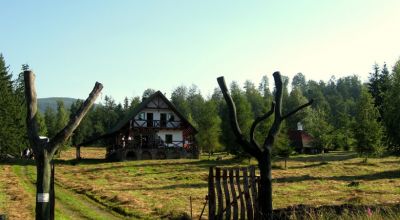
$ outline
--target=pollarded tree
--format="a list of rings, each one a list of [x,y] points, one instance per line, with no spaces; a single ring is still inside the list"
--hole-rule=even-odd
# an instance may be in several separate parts
[[[248,139],[244,136],[239,125],[235,104],[231,96],[228,91],[224,78],[220,76],[217,80],[229,109],[229,119],[233,132],[235,135],[237,143],[239,143],[245,152],[246,152],[257,159],[260,172],[260,189],[258,190],[259,212],[256,218],[261,219],[272,219],[272,213],[273,209],[272,204],[272,177],[271,173],[272,167],[271,158],[272,150],[282,122],[300,110],[310,105],[312,101],[298,107],[292,111],[285,115],[282,115],[282,98],[283,86],[281,74],[278,72],[273,73],[276,88],[275,91],[275,102],[271,105],[271,109],[265,114],[257,117],[252,124],[250,130]],[[254,136],[254,132],[258,124],[272,115],[274,113],[274,120],[272,125],[267,134],[263,144],[259,145],[256,141]]]
[[[236,105],[236,111],[238,112],[237,116],[237,120],[240,127],[244,135],[248,136],[250,132],[251,122],[253,115],[251,109],[251,105],[248,101],[244,93],[240,88],[237,82],[232,82],[230,90],[232,99]],[[221,112],[221,117],[222,121],[221,125],[222,129],[222,135],[221,139],[226,148],[229,152],[234,154],[243,156],[243,150],[239,143],[235,142],[235,135],[231,128],[231,124],[229,120],[229,105],[223,105],[223,108]]]
[[[383,137],[383,128],[381,124],[378,120],[379,116],[379,111],[374,105],[373,99],[371,95],[366,88],[362,88],[361,94],[359,99],[357,103],[357,107],[358,111],[355,118],[356,122],[354,128],[354,136],[356,140],[356,149],[359,154],[366,156],[376,153],[381,145],[381,141]]]
[[[37,96],[34,81],[35,77],[32,71],[24,71],[25,90],[25,94],[27,106],[27,116],[26,120],[27,124],[27,132],[30,144],[33,150],[35,157],[37,171],[36,184],[36,219],[39,220],[50,219],[51,215],[50,211],[51,207],[49,196],[50,190],[51,162],[56,152],[70,137],[92,105],[99,94],[103,87],[100,83],[96,83],[92,91],[89,96],[77,112],[75,116],[71,118],[67,125],[52,138],[48,142],[39,138],[38,127],[36,119],[37,111]]]

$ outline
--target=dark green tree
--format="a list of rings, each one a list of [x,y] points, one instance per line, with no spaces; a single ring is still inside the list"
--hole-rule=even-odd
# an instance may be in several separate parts
[[[65,127],[65,126],[68,122],[69,118],[69,113],[67,109],[65,108],[64,103],[62,100],[58,100],[57,103],[57,109],[55,127],[55,131],[56,133],[60,131],[61,129]]]
[[[56,123],[57,119],[56,118],[56,114],[54,110],[49,106],[47,106],[45,110],[44,117],[47,130],[47,136],[51,138],[52,136],[53,138],[57,131],[56,127]]]
[[[305,75],[300,72],[301,73],[298,73],[293,77],[292,82],[292,89],[299,89],[302,93],[306,92],[306,90],[307,88]]]
[[[388,90],[384,93],[383,110],[384,108],[383,115],[383,120],[385,127],[385,131],[387,132],[389,149],[394,153],[400,156],[400,113],[399,115],[400,104],[400,60],[394,65],[392,73],[390,77],[390,84]]]
[[[356,142],[356,151],[361,155],[368,156],[375,153],[380,149],[383,136],[383,128],[381,124],[378,120],[379,112],[375,106],[373,100],[372,96],[368,92],[366,88],[362,88],[361,95],[357,103],[357,107],[358,111],[355,118],[356,123],[354,125],[354,135]]]
[[[35,117],[36,123],[37,121],[38,129],[38,133],[40,136],[47,137],[48,134],[47,129],[46,122],[44,116],[39,112],[41,111],[38,111]]]
[[[5,62],[4,57],[0,53],[0,141],[0,154],[7,153],[15,156],[19,155],[23,148],[27,147],[26,136],[23,129],[27,126],[23,117],[25,113],[24,107],[24,103],[25,102],[21,101],[20,94],[21,90],[18,86],[18,81],[14,82],[12,80],[12,76],[9,72],[9,69]]]
[[[187,101],[188,95],[188,90],[186,86],[180,86],[176,88],[175,88],[172,93],[171,96],[171,101],[180,113],[181,113],[186,117],[190,117],[188,116],[192,113],[191,112],[189,105]]]
[[[151,88],[149,88],[145,90],[142,95],[142,99],[145,99],[149,97],[157,91]]]
[[[199,132],[196,137],[198,143],[200,147],[203,151],[207,151],[209,154],[216,151],[221,149],[220,139],[221,129],[221,120],[218,114],[217,109],[217,103],[212,100],[207,100],[201,107],[201,111],[202,113],[199,119],[196,121],[198,125],[198,130]]]
[[[334,128],[327,120],[328,119],[327,114],[321,109],[315,109],[317,110],[312,110],[309,115],[305,121],[305,127],[306,131],[312,135],[313,139],[312,145],[316,148],[321,150],[322,151],[329,149],[333,147],[334,134],[333,136]]]

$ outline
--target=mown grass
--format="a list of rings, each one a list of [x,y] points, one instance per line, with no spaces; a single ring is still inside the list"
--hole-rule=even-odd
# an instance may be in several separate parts
[[[0,215],[6,213],[6,199],[7,195],[6,194],[5,187],[6,187],[3,181],[0,181]]]
[[[249,160],[239,160],[227,155],[222,155],[223,159],[217,161],[215,156],[208,161],[208,157],[203,157],[199,160],[182,159],[178,160],[158,160],[115,162],[107,162],[103,159],[105,154],[104,149],[94,148],[82,148],[82,154],[85,159],[78,163],[73,160],[75,153],[72,149],[62,153],[60,160],[56,161],[56,182],[61,186],[76,193],[81,194],[129,218],[135,219],[139,218],[146,219],[175,218],[190,215],[189,197],[192,197],[193,207],[193,216],[197,218],[202,210],[207,192],[207,179],[209,166],[249,166]],[[372,208],[384,204],[400,204],[400,159],[395,157],[389,157],[377,159],[371,157],[366,164],[353,153],[343,152],[335,152],[323,155],[301,155],[290,158],[287,163],[288,169],[283,169],[284,161],[274,161],[273,180],[274,209],[286,208],[290,206],[303,205],[314,207],[345,204],[364,205]],[[326,210],[307,213],[309,219],[331,219],[338,214]],[[365,210],[359,211],[350,211],[339,216],[344,219],[363,219],[367,216]],[[62,190],[55,189],[58,196],[69,198],[64,203],[75,203],[76,199],[72,196],[64,195]],[[28,165],[29,174],[34,178],[35,170],[32,165]],[[399,217],[399,211],[393,211],[391,216]],[[85,213],[91,211],[82,209],[76,212]],[[250,164],[255,164],[256,160],[251,160]],[[373,213],[378,215],[379,210]],[[303,218],[297,215],[296,219]]]

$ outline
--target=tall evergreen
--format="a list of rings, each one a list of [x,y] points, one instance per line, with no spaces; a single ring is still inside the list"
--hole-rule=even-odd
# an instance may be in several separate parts
[[[55,127],[56,133],[60,131],[61,129],[65,127],[65,126],[68,122],[69,118],[69,113],[67,109],[65,108],[64,103],[63,101],[59,100],[57,102],[57,109],[56,120]]]
[[[368,92],[366,88],[362,88],[361,95],[359,100],[357,103],[357,107],[358,111],[355,118],[356,122],[354,127],[354,131],[356,142],[356,148],[357,152],[363,155],[369,155],[377,152],[377,151],[381,146],[381,142],[383,135],[383,128],[381,124],[378,120],[379,112],[375,106],[373,100],[372,96]]]
[[[54,137],[54,134],[55,136],[57,130],[56,129],[56,114],[54,110],[49,106],[47,106],[45,110],[44,116],[45,122],[47,129],[47,136],[50,138]]]
[[[17,82],[12,82],[12,76],[9,72],[9,69],[5,62],[4,57],[0,54],[0,120],[0,154],[6,153],[15,155],[19,155],[23,148],[27,147],[26,136],[24,130],[25,126],[24,113],[23,109],[24,107],[19,95],[20,90],[17,91]]]
[[[382,107],[383,111],[383,120],[386,130],[388,137],[388,144],[391,151],[399,155],[400,155],[400,115],[399,113],[400,105],[400,61],[399,59],[394,66],[392,73],[390,77],[390,83],[388,89],[384,94],[384,99]]]
[[[221,145],[219,140],[220,136],[221,128],[221,120],[218,114],[217,109],[217,103],[212,100],[207,100],[201,107],[201,111],[202,113],[200,117],[197,121],[199,133],[196,137],[199,146],[203,151],[207,151],[209,153],[214,152],[221,149]]]

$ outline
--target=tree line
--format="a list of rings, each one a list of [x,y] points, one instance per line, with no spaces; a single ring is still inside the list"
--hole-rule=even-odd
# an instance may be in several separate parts
[[[313,98],[314,102],[311,108],[306,108],[283,123],[274,148],[277,155],[286,156],[292,153],[294,149],[289,137],[289,132],[296,129],[299,122],[303,125],[304,130],[313,137],[312,145],[321,150],[354,150],[364,155],[391,153],[400,155],[400,117],[398,113],[400,105],[400,59],[390,71],[385,64],[381,66],[374,64],[368,82],[364,83],[355,75],[347,76],[337,79],[333,76],[328,82],[308,80],[303,73],[296,74],[291,80],[287,77],[282,77],[283,85],[283,114],[290,112],[293,106],[298,106]],[[196,127],[199,132],[196,137],[197,142],[201,150],[205,152],[227,151],[239,155],[245,155],[241,147],[237,144],[228,119],[228,110],[222,94],[219,88],[215,88],[213,93],[209,97],[204,97],[196,85],[187,86],[183,85],[174,89],[169,98],[179,111]],[[0,154],[9,154],[18,155],[28,144],[26,133],[26,109],[23,78],[20,73],[13,81],[9,68],[5,62],[4,57],[0,54]],[[141,97],[125,97],[122,103],[118,103],[110,96],[105,96],[104,101],[92,108],[83,120],[69,141],[69,145],[76,145],[89,139],[105,133],[123,119],[128,112],[140,104],[141,100],[151,95],[156,90],[149,88],[144,91]],[[242,86],[235,81],[229,84],[229,91],[236,105],[239,124],[244,135],[248,138],[252,120],[256,117],[262,115],[270,109],[275,91],[269,87],[269,77],[264,74],[259,82],[255,83],[247,79]],[[82,104],[83,100],[78,100],[67,110],[62,101],[58,101],[56,111],[49,107],[42,113],[36,115],[39,128],[39,134],[43,136],[52,137],[67,124],[70,116],[77,111]],[[260,123],[255,134],[255,139],[261,142],[272,123],[271,119]],[[22,70],[30,69],[28,65],[23,65]]]

